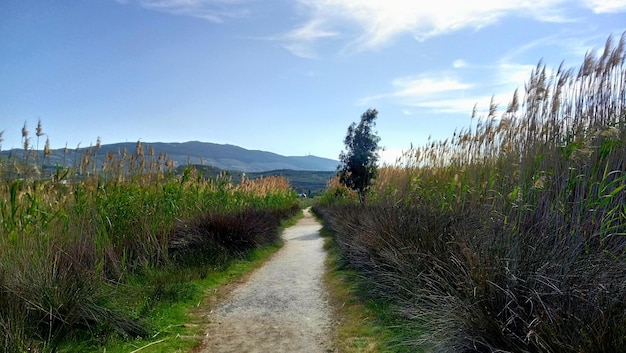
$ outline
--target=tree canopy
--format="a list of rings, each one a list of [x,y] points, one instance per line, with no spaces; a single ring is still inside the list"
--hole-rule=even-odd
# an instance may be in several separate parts
[[[378,143],[380,139],[375,131],[373,130],[378,113],[377,109],[368,109],[362,116],[358,125],[353,122],[349,127],[344,142],[346,150],[341,152],[339,159],[342,164],[339,168],[338,172],[341,183],[357,192],[361,203],[365,203],[365,197],[372,181],[376,176],[377,172],[378,150],[379,150]]]

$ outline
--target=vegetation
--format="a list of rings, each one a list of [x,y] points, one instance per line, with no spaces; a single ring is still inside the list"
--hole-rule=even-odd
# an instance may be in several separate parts
[[[340,182],[349,188],[355,190],[359,196],[361,203],[365,203],[365,197],[372,181],[376,177],[378,156],[378,143],[380,139],[373,130],[378,112],[374,109],[368,109],[361,117],[359,124],[353,123],[349,126],[347,135],[344,141],[347,150],[342,152],[339,157],[342,164],[338,173]]]
[[[200,279],[238,259],[246,258],[254,249],[278,242],[278,223],[299,211],[297,195],[283,177],[271,177],[254,180],[244,179],[236,185],[226,174],[210,179],[194,168],[187,168],[177,175],[174,163],[163,154],[157,155],[153,149],[138,142],[135,152],[107,153],[102,164],[93,162],[99,153],[100,143],[83,151],[73,167],[58,167],[50,173],[42,167],[48,156],[31,150],[29,133],[26,124],[23,129],[24,155],[0,159],[0,302],[0,350],[7,352],[49,352],[74,339],[104,343],[113,338],[132,339],[154,334],[155,321],[149,314],[162,303],[193,298],[198,294],[189,280]],[[143,296],[120,295],[126,288],[133,288]],[[43,135],[40,123],[36,135]]]
[[[388,352],[392,349],[388,341],[401,334],[398,323],[398,319],[386,303],[379,300],[375,300],[367,295],[367,282],[362,280],[357,272],[350,268],[343,260],[336,244],[333,240],[333,236],[328,229],[322,229],[321,233],[325,240],[325,249],[328,254],[326,265],[328,269],[325,275],[324,281],[329,293],[330,303],[339,322],[335,331],[335,349],[341,353]]]
[[[321,195],[325,191],[327,183],[336,173],[332,171],[316,171],[288,170],[284,169],[261,172],[253,172],[225,171],[218,168],[199,165],[194,165],[195,168],[199,169],[202,175],[215,178],[225,174],[229,176],[233,182],[237,183],[243,179],[255,179],[279,176],[284,177],[298,194],[304,194],[308,197],[313,197]]]
[[[246,174],[251,178],[265,177],[272,176],[281,176],[287,179],[298,194],[305,194],[309,198],[321,195],[325,191],[328,181],[334,176],[335,172],[329,171],[306,171],[284,170],[275,170],[275,171],[252,173]]]
[[[174,266],[147,271],[140,274],[128,276],[123,285],[116,286],[110,293],[111,301],[126,310],[139,312],[143,321],[151,331],[149,335],[130,339],[121,339],[116,335],[100,337],[83,332],[78,332],[59,346],[58,352],[102,352],[117,353],[140,352],[186,353],[198,348],[202,340],[207,323],[208,317],[205,307],[210,307],[216,293],[221,293],[225,284],[239,279],[261,265],[276,251],[281,247],[279,243],[253,250],[245,258],[237,259],[215,269],[204,267],[205,273],[201,273],[199,268]]]
[[[475,118],[473,126],[455,133],[450,140],[430,142],[405,154],[402,164],[381,169],[369,192],[367,206],[354,201],[355,196],[335,181],[315,208],[332,231],[343,260],[369,284],[370,296],[390,303],[410,335],[403,335],[397,346],[439,352],[619,352],[626,348],[626,114],[626,39],[624,34],[618,44],[609,38],[602,54],[588,53],[578,70],[561,67],[552,72],[540,62],[531,74],[521,100],[516,92],[506,110],[499,115],[496,104],[492,103],[487,117]]]

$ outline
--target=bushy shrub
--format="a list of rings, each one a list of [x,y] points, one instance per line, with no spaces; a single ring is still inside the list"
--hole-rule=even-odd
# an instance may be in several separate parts
[[[278,229],[280,220],[295,215],[295,207],[274,212],[266,210],[247,209],[230,213],[210,212],[201,217],[179,224],[174,231],[169,243],[169,254],[175,261],[184,263],[189,261],[204,262],[211,264],[221,264],[232,256],[239,257],[257,247],[274,243],[280,240]]]

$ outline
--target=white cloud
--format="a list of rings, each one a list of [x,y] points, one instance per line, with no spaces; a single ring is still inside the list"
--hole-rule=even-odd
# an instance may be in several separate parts
[[[430,74],[432,75],[426,75],[403,77],[394,79],[391,83],[393,91],[388,93],[367,97],[360,100],[360,104],[367,104],[374,101],[392,99],[390,100],[400,101],[408,105],[413,105],[413,102],[422,100],[426,97],[431,97],[439,94],[468,89],[472,87],[470,84],[464,83],[442,74],[443,75]]]
[[[453,67],[456,68],[463,68],[468,66],[466,62],[465,61],[461,59],[458,59],[453,62]]]
[[[436,94],[442,92],[447,92],[467,89],[471,87],[471,85],[460,82],[456,79],[444,76],[442,77],[434,77],[420,76],[418,77],[404,77],[393,80],[392,84],[397,90],[391,95],[398,97],[412,97]]]
[[[115,0],[118,2],[124,4],[135,2],[146,9],[174,14],[200,18],[217,23],[222,23],[226,19],[239,18],[249,16],[249,11],[240,5],[250,1],[248,0]]]
[[[476,106],[479,111],[483,111],[488,105],[490,97],[483,96],[483,97],[462,98],[444,99],[429,100],[418,102],[414,105],[417,107],[428,108],[433,111],[439,113],[455,113],[470,114],[475,106]]]
[[[378,48],[402,34],[409,34],[420,40],[466,28],[478,29],[489,25],[508,15],[526,16],[542,21],[563,21],[559,11],[561,5],[568,0],[545,0],[541,1],[519,0],[486,0],[478,2],[460,2],[456,0],[441,0],[433,2],[394,0],[298,0],[304,9],[308,9],[310,22],[323,23],[329,31],[349,25],[358,28],[359,33],[349,46],[357,50]]]
[[[478,116],[486,114],[489,110],[490,104],[493,98],[494,103],[498,105],[499,111],[505,109],[512,97],[513,91],[509,94],[504,94],[474,96],[467,98],[456,98],[444,99],[424,100],[415,104],[416,107],[427,108],[436,113],[471,114],[475,107]]]
[[[626,11],[626,0],[584,0],[584,3],[596,13],[615,13],[622,12]]]
[[[295,29],[283,36],[276,38],[284,42],[284,47],[294,55],[305,58],[315,58],[314,42],[319,39],[324,38],[328,38],[338,36],[337,32],[324,29],[323,21],[312,21],[302,26]]]
[[[324,38],[336,36],[338,32],[324,30],[323,26],[320,22],[314,21],[309,23],[290,32],[287,36],[288,39],[297,40],[303,40],[305,41],[310,40],[315,40],[320,38]]]
[[[602,49],[607,36],[604,33],[600,34],[591,34],[586,31],[582,30],[574,32],[570,31],[551,34],[547,36],[539,38],[519,46],[511,50],[502,56],[501,62],[511,62],[516,60],[521,56],[528,52],[537,51],[548,51],[551,49],[558,48],[558,52],[564,56],[571,56],[581,60],[587,52],[595,46],[599,45]]]
[[[503,110],[509,103],[516,88],[519,88],[519,95],[523,95],[523,88],[535,66],[505,62],[501,62],[493,65],[463,65],[464,70],[457,72],[461,74],[469,74],[466,78],[455,77],[446,72],[433,72],[415,76],[402,77],[392,80],[390,84],[392,88],[390,92],[371,96],[359,100],[358,104],[367,105],[382,101],[403,106],[402,111],[404,115],[419,115],[421,110],[427,110],[432,113],[439,113],[470,114],[475,107],[478,115],[486,113],[493,97],[495,103]],[[480,81],[475,81],[469,77],[478,77]],[[547,69],[548,76],[552,73]]]

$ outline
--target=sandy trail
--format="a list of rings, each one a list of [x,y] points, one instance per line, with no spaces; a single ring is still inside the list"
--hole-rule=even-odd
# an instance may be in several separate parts
[[[202,353],[217,352],[334,352],[331,338],[332,324],[331,309],[328,303],[322,280],[325,256],[323,241],[319,235],[320,225],[306,209],[304,217],[293,226],[286,229],[283,234],[285,245],[265,265],[254,272],[248,280],[232,291],[230,295],[209,314],[209,326],[204,339]]]

